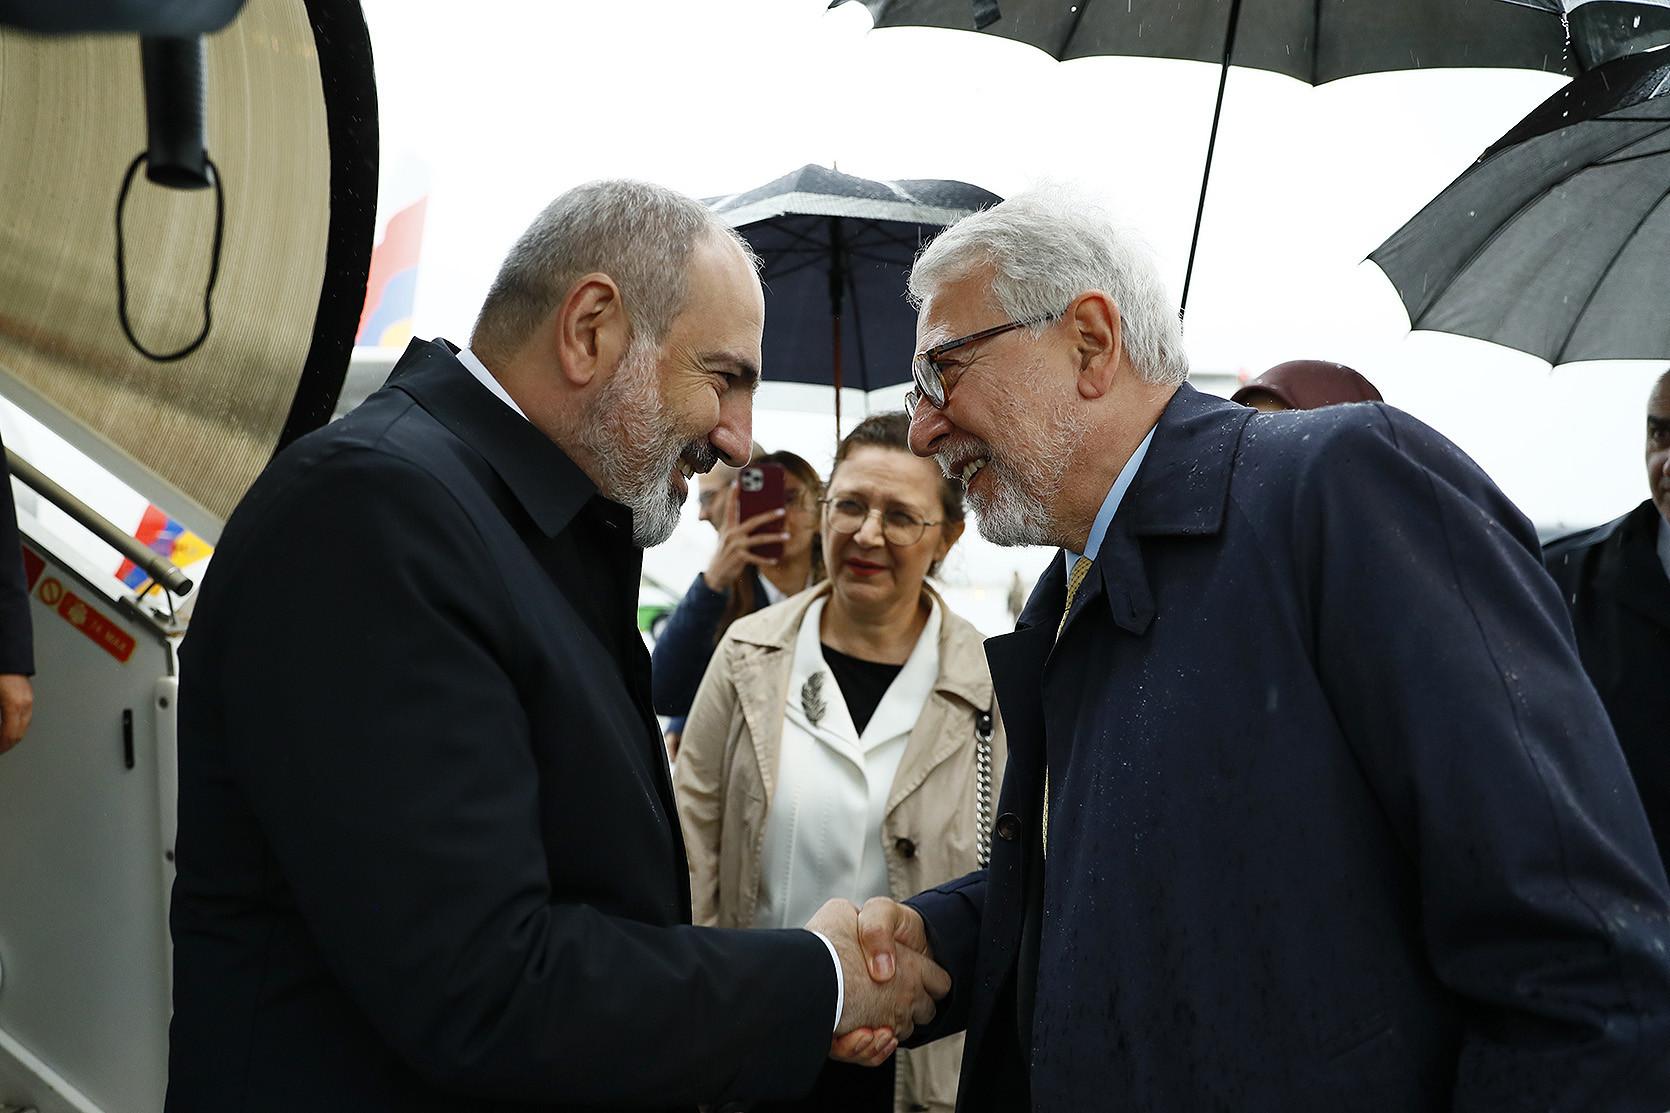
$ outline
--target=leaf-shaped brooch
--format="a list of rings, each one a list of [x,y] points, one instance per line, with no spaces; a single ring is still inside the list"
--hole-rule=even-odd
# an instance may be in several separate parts
[[[826,712],[827,706],[822,694],[824,675],[820,670],[808,676],[800,692],[801,705],[804,715],[813,726],[817,725]]]

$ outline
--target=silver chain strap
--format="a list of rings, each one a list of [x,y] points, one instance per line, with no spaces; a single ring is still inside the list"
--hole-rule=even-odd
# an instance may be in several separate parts
[[[988,711],[977,711],[976,728],[977,759],[976,764],[976,822],[977,866],[983,869],[989,867],[991,850],[993,795],[992,766],[993,762],[991,742],[994,730],[992,713]]]

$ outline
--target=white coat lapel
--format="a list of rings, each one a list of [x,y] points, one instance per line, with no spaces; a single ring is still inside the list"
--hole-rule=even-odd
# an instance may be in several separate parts
[[[842,693],[821,652],[820,626],[822,613],[826,600],[820,598],[806,610],[795,645],[795,656],[785,695],[785,719],[862,770],[864,764],[858,736]]]
[[[941,607],[933,600],[930,614],[910,656],[883,696],[859,740],[860,748],[866,751],[912,730],[935,686],[939,673],[939,642],[942,620]]]

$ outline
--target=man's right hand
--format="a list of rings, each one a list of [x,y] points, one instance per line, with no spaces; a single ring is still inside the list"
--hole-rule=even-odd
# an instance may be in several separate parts
[[[948,995],[951,977],[927,955],[926,935],[917,913],[880,897],[868,901],[862,914],[850,902],[835,899],[825,904],[806,926],[828,937],[836,949],[842,967],[844,998],[841,1017],[836,1029],[837,1050],[864,1048],[863,1055],[853,1051],[852,1059],[867,1062],[886,1045],[908,1037],[916,1027],[933,1019],[936,1001]]]
[[[775,560],[759,555],[752,551],[754,546],[783,542],[788,539],[788,532],[766,532],[755,535],[751,531],[775,520],[781,523],[787,512],[782,508],[766,511],[743,521],[739,520],[739,500],[733,492],[726,509],[725,524],[719,531],[719,547],[702,577],[710,590],[721,593],[728,592],[749,565],[766,566],[776,564]]]
[[[15,674],[0,675],[0,755],[16,745],[22,740],[30,725],[34,701],[31,682],[28,676]]]

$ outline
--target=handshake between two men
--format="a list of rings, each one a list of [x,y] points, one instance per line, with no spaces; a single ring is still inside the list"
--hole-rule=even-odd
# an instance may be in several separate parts
[[[830,1056],[845,1062],[874,1067],[883,1064],[919,1026],[929,1023],[936,1014],[936,1002],[945,999],[951,988],[951,976],[933,960],[923,921],[919,913],[886,897],[874,897],[860,909],[844,898],[827,901],[806,925],[808,930],[820,933],[834,945],[840,963],[844,989],[841,1011]]]

